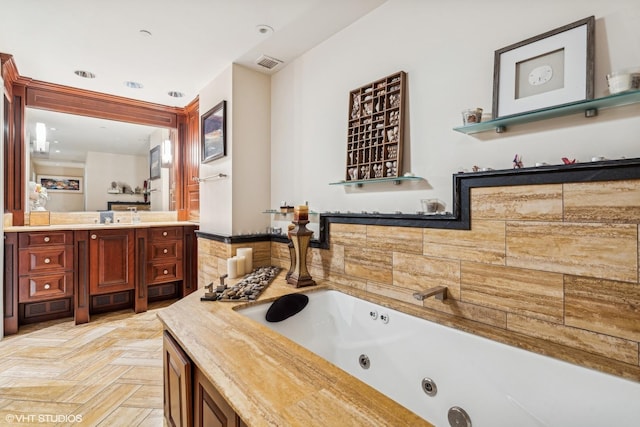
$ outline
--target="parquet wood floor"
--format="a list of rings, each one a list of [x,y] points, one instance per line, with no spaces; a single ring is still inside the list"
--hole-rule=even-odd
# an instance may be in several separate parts
[[[161,427],[166,426],[163,416],[162,327],[155,314],[173,301],[150,304],[148,312],[135,314],[130,310],[92,316],[90,323],[76,326],[71,318],[32,325],[22,326],[18,334],[4,338],[0,343],[0,426],[68,426],[75,427],[86,426]]]

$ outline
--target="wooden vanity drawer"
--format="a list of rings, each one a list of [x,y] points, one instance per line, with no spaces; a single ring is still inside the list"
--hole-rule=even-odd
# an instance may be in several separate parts
[[[152,242],[156,242],[168,240],[182,240],[182,234],[183,232],[182,227],[165,227],[161,228],[150,228],[150,238]]]
[[[58,270],[73,270],[73,251],[71,247],[63,246],[56,246],[54,247],[49,247],[21,249],[19,252],[19,275],[48,272]]]
[[[73,244],[73,233],[70,231],[53,231],[51,232],[25,232],[19,233],[19,246],[22,248],[34,246],[41,246],[66,245]]]
[[[152,284],[164,283],[183,279],[183,265],[181,261],[177,262],[165,263],[149,263],[147,267],[147,283],[151,285]]]
[[[43,300],[49,300],[59,298],[69,297],[73,295],[73,272],[66,272],[57,274],[45,274],[34,276],[30,276],[20,277],[19,282],[19,303],[24,303]]]
[[[157,242],[153,242],[149,244],[149,260],[154,261],[160,259],[168,259],[166,258],[181,259],[182,255],[183,244],[182,240],[166,240],[168,241]]]

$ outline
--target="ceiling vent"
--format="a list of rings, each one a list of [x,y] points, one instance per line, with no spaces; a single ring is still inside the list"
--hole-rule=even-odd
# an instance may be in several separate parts
[[[257,59],[255,63],[259,65],[270,70],[273,69],[278,66],[278,65],[283,63],[284,62],[280,60],[266,55],[263,55]]]

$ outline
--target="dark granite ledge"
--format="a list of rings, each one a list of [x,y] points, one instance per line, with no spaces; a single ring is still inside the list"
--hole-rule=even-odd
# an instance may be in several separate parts
[[[640,157],[630,159],[611,160],[563,165],[553,165],[515,169],[508,169],[469,173],[453,174],[453,213],[445,215],[399,214],[371,213],[320,213],[319,219],[320,227],[320,239],[311,241],[311,246],[325,249],[329,249],[329,229],[331,223],[336,223],[389,226],[467,230],[470,229],[470,194],[472,188],[569,183],[628,180],[640,179]],[[197,236],[227,243],[242,243],[256,241],[276,241],[285,243],[289,240],[283,235],[258,234],[254,235],[228,236],[215,235],[198,231]]]

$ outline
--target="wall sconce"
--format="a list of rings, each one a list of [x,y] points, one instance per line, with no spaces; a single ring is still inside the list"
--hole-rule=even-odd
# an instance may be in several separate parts
[[[171,165],[172,161],[172,153],[171,142],[168,138],[162,142],[161,153],[161,159],[162,167],[168,167]]]
[[[36,137],[35,150],[39,153],[44,153],[48,151],[47,143],[46,138],[46,127],[44,123],[38,122],[36,125]]]
[[[49,143],[46,139],[46,127],[44,123],[38,122],[36,125],[35,135],[35,139],[32,144],[32,154],[34,157],[45,158],[49,158]]]

